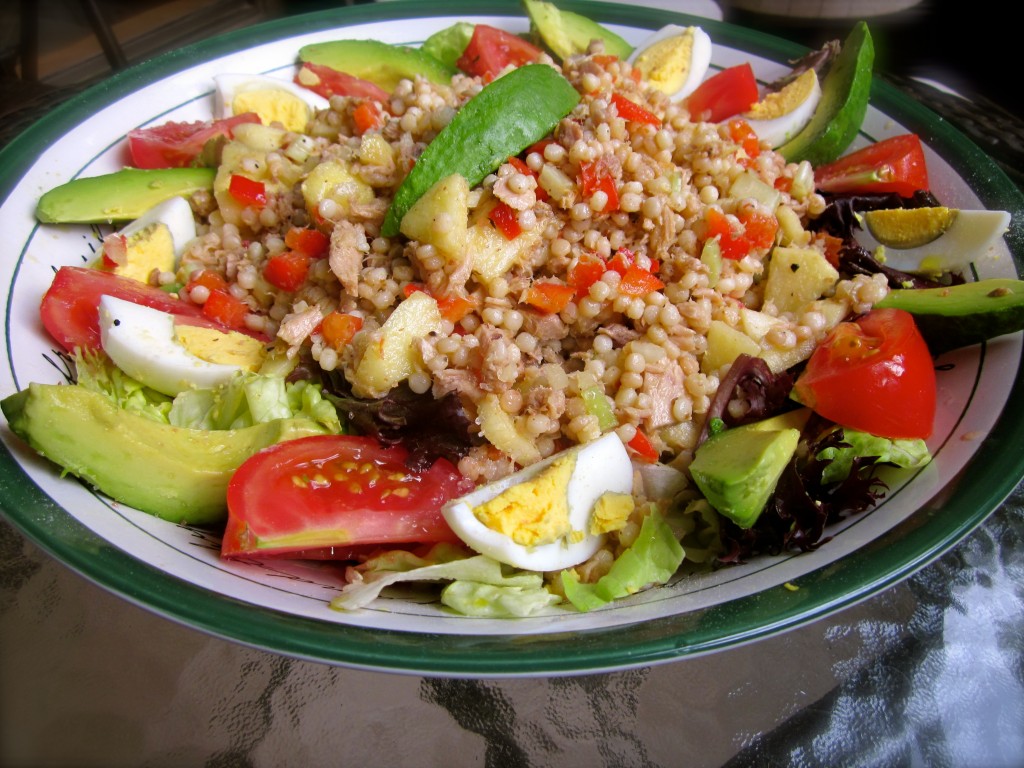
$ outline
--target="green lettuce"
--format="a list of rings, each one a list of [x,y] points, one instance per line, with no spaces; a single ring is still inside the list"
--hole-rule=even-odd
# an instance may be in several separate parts
[[[467,556],[451,545],[437,545],[424,557],[402,551],[388,552],[353,569],[358,574],[357,579],[344,587],[339,595],[330,601],[330,608],[341,611],[350,611],[365,607],[377,599],[385,588],[397,583],[413,581],[436,582],[445,581],[452,582],[442,592],[442,603],[463,614],[480,617],[521,617],[531,615],[562,600],[544,587],[542,574],[512,569],[485,555]]]
[[[861,457],[875,458],[875,464],[891,464],[902,468],[911,469],[925,466],[932,459],[924,441],[919,439],[892,439],[880,437],[843,427],[843,442],[848,445],[837,447],[829,447],[821,450],[815,458],[829,462],[823,471],[822,478],[824,483],[840,482],[849,476],[855,459]]]
[[[650,586],[662,584],[668,581],[681,565],[685,553],[672,529],[657,509],[653,508],[644,519],[636,540],[615,561],[608,572],[594,584],[581,583],[572,568],[562,571],[560,575],[566,598],[579,610],[584,612],[601,607],[613,601],[638,592]]]
[[[283,377],[256,373],[242,373],[223,386],[212,389],[187,390],[176,396],[168,415],[169,423],[179,427],[214,430],[236,429],[283,418],[304,418],[319,423],[328,431],[335,434],[343,431],[337,411],[333,405],[323,397],[320,387],[307,381],[287,382]]]
[[[143,416],[161,423],[168,423],[168,416],[172,407],[172,398],[148,387],[123,372],[105,356],[90,352],[79,352],[74,359],[78,385],[91,391],[104,395],[120,408]]]

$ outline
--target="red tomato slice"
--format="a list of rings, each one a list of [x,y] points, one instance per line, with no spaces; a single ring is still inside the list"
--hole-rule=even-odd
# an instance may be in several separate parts
[[[832,163],[818,167],[815,171],[815,181],[818,189],[825,192],[836,193],[860,192],[865,193],[896,193],[904,197],[912,196],[915,191],[930,189],[924,151],[919,137],[913,133],[889,138],[852,153]]]
[[[936,407],[936,380],[932,357],[910,314],[899,309],[875,309],[856,320],[839,324],[815,350],[795,385],[795,392],[800,401],[824,417],[841,425],[882,437],[893,438],[927,438],[932,434]]]
[[[70,352],[76,348],[101,350],[98,310],[100,297],[106,294],[173,314],[180,323],[209,327],[224,331],[228,328],[205,317],[200,306],[181,300],[158,288],[108,272],[82,267],[63,267],[58,270],[50,287],[44,295],[40,308],[41,320],[47,331],[65,349]],[[249,333],[255,337],[263,339],[262,335]]]
[[[458,540],[440,513],[445,502],[471,491],[474,485],[447,460],[438,459],[427,472],[413,473],[404,465],[409,452],[399,446],[383,447],[373,438],[348,435],[325,435],[285,441],[257,453],[238,468],[227,488],[228,520],[220,553],[225,557],[279,555],[283,553],[364,545],[400,545]]]
[[[702,83],[686,100],[686,105],[692,119],[716,123],[748,110],[758,99],[759,94],[755,77],[749,63],[744,63],[721,71]]]
[[[470,41],[463,53],[456,63],[457,67],[468,74],[481,77],[489,82],[509,65],[520,66],[537,60],[542,54],[541,50],[527,41],[509,32],[483,24],[476,24]]]
[[[132,130],[127,135],[128,149],[132,166],[142,169],[152,169],[191,166],[198,160],[208,142],[219,137],[233,138],[233,127],[245,123],[260,123],[258,115],[250,112],[219,120],[189,122],[170,122],[157,126]]]
[[[365,98],[380,102],[387,102],[390,98],[389,93],[374,83],[334,69],[325,65],[304,62],[294,79],[295,83],[304,87],[328,99],[333,95]]]

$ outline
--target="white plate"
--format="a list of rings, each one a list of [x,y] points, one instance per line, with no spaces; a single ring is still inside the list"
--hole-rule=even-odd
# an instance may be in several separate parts
[[[119,505],[61,474],[4,429],[0,498],[9,519],[42,547],[98,583],[173,619],[222,636],[291,655],[347,665],[453,675],[571,673],[649,664],[727,647],[817,618],[896,582],[950,547],[998,506],[1024,472],[1024,460],[993,447],[1010,439],[1024,420],[1019,405],[1007,405],[1020,377],[1021,341],[1018,335],[943,357],[938,373],[939,412],[931,447],[936,458],[925,470],[901,478],[873,512],[852,517],[829,532],[834,538],[815,552],[762,558],[703,577],[689,577],[586,615],[559,608],[541,617],[513,620],[474,619],[452,614],[430,599],[382,599],[366,610],[340,614],[327,605],[342,583],[336,566],[282,562],[222,563],[215,535],[175,525]],[[84,264],[99,246],[100,232],[87,226],[39,226],[33,213],[39,194],[70,179],[115,171],[126,163],[123,135],[133,127],[210,118],[213,104],[212,78],[219,72],[249,72],[291,77],[300,45],[350,36],[414,45],[457,20],[485,22],[516,33],[528,30],[525,17],[488,14],[482,3],[441,3],[424,19],[422,4],[395,2],[295,17],[215,38],[133,68],[60,107],[0,153],[3,223],[7,359],[0,371],[0,397],[34,382],[61,382],[61,363],[38,318],[38,303],[58,266]],[[928,111],[878,83],[860,143],[914,130],[926,140],[932,187],[942,203],[961,208],[990,207],[1012,210],[1016,222],[1007,240],[1017,243],[1022,197],[987,157]],[[801,49],[757,33],[706,20],[701,22],[715,43],[715,67],[750,61],[762,80],[773,79]],[[602,3],[572,5],[635,43],[666,22],[696,22],[671,13]],[[1017,276],[1014,254],[1004,246],[996,259],[978,265],[978,276]]]

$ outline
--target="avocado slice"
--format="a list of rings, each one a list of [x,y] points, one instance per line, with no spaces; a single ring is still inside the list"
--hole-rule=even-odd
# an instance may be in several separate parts
[[[846,150],[857,135],[865,117],[869,100],[874,60],[874,44],[867,24],[860,20],[848,35],[823,82],[821,99],[808,125],[794,137],[778,149],[788,162],[807,160],[814,166],[834,161]]]
[[[491,82],[465,104],[425,149],[398,189],[382,225],[381,234],[388,238],[398,234],[402,219],[415,202],[437,182],[456,173],[462,175],[472,188],[503,162],[550,133],[561,119],[577,105],[581,95],[555,68],[544,64],[529,64],[515,69]]]
[[[37,218],[44,223],[110,223],[137,219],[156,205],[174,197],[187,197],[200,190],[212,190],[216,172],[214,168],[199,167],[193,168],[142,169],[128,168],[109,174],[92,177],[77,178],[44,193],[38,201],[36,211]]]
[[[742,528],[749,528],[756,522],[775,488],[779,478],[795,453],[800,437],[800,430],[796,428],[766,429],[755,423],[729,429],[712,436],[698,448],[689,469],[694,481],[712,507]]]
[[[542,41],[559,59],[564,60],[573,55],[586,52],[592,40],[599,39],[604,42],[605,53],[615,56],[624,61],[632,54],[633,47],[618,35],[589,18],[570,11],[561,10],[551,3],[540,0],[523,0],[523,5],[531,21],[531,25]]]
[[[463,54],[471,39],[474,32],[475,26],[468,22],[458,22],[433,34],[424,41],[421,50],[455,69],[458,60]]]
[[[306,45],[299,49],[299,60],[322,65],[374,83],[391,93],[402,79],[413,79],[418,75],[440,85],[448,84],[458,70],[420,49],[394,45],[375,40],[340,40]]]
[[[876,304],[875,308],[897,308],[910,312],[933,355],[980,342],[1024,329],[1024,281],[1010,278],[988,278],[980,281],[927,289],[892,289],[885,298]]]
[[[232,473],[249,457],[265,447],[284,440],[324,433],[324,429],[308,419],[281,419],[235,430],[198,430],[173,427],[121,409],[103,395],[76,385],[52,385],[32,383],[27,388],[0,401],[0,406],[13,431],[39,453],[116,500],[172,522],[199,525],[217,524],[226,520],[226,489]]]

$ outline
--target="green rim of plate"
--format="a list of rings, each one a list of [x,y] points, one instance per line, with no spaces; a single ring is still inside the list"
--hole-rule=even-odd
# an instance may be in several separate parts
[[[1005,411],[968,465],[938,496],[878,540],[794,582],[797,589],[771,589],[702,610],[616,628],[535,635],[474,636],[375,630],[319,621],[259,607],[186,583],[113,547],[72,518],[29,480],[6,446],[0,454],[0,508],[28,539],[82,576],[136,604],[178,622],[242,644],[298,658],[367,669],[428,675],[487,677],[591,673],[655,664],[729,648],[800,626],[861,601],[901,581],[954,546],[1000,505],[1024,474],[1024,454],[1014,448],[1024,423],[1024,386],[1019,366]],[[518,3],[489,0],[441,0],[428,5],[410,0],[399,0],[294,16],[230,32],[141,63],[68,100],[0,151],[0,199],[5,199],[44,147],[100,108],[155,80],[213,58],[258,44],[330,27],[431,16],[523,15]],[[987,207],[1011,211],[1014,219],[1006,238],[1019,274],[1024,256],[1024,197],[994,162],[948,123],[876,77],[872,90],[872,105],[920,134],[964,178]],[[752,30],[662,10],[607,3],[565,1],[558,5],[604,23],[656,29],[668,23],[699,23],[722,44],[784,63],[806,51],[804,47]]]

